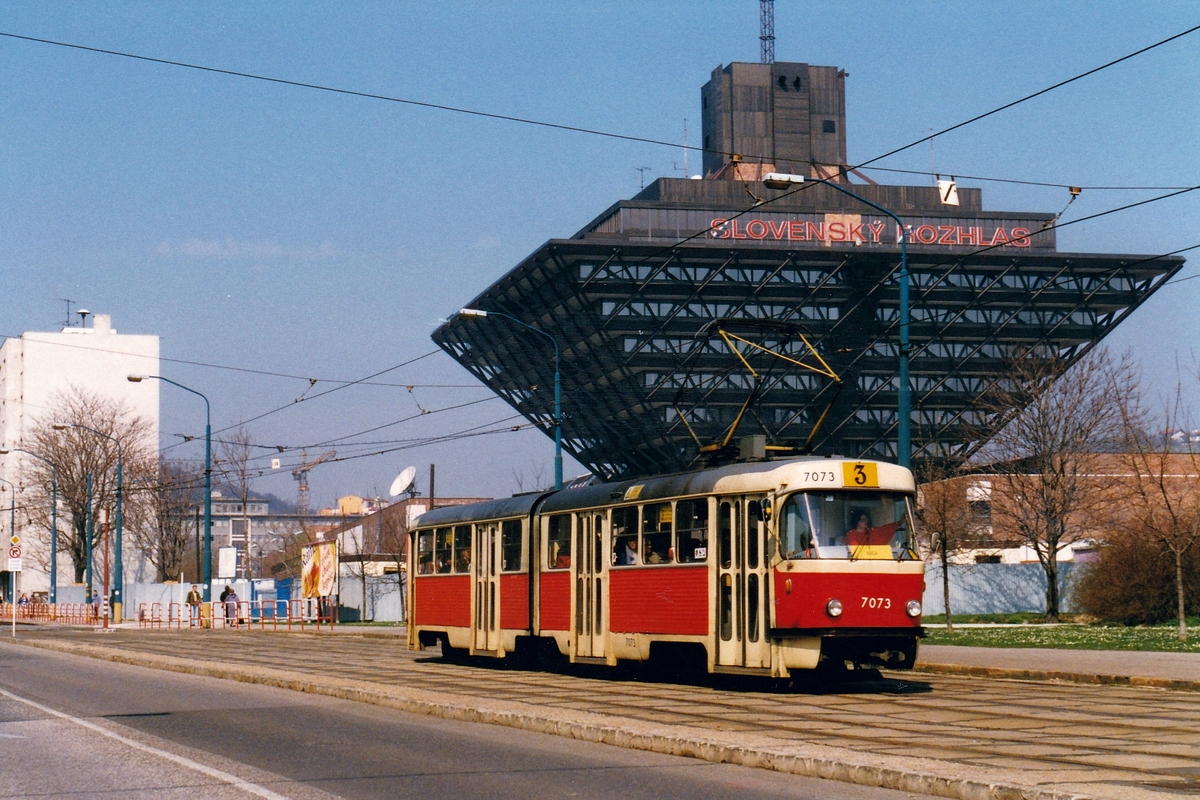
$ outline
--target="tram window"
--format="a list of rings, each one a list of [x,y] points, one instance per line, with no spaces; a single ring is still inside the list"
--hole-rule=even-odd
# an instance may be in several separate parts
[[[721,503],[719,507],[717,532],[718,538],[719,562],[721,567],[726,568],[731,567],[732,549],[732,506],[728,503]]]
[[[676,544],[675,552],[680,563],[703,562],[707,560],[708,538],[708,500],[704,498],[677,502],[675,510]]]
[[[757,642],[759,638],[759,620],[760,582],[758,573],[750,573],[747,578],[747,637],[750,642]]]
[[[811,557],[886,560],[912,558],[909,502],[906,496],[897,493],[840,492],[836,493],[798,493],[789,497],[785,503],[780,516],[780,536],[785,558]]]
[[[672,524],[673,514],[670,502],[644,505],[642,513],[642,564],[663,564],[672,562]]]
[[[433,566],[434,550],[433,543],[434,531],[431,529],[419,531],[417,538],[417,573],[422,575],[433,573]]]
[[[806,495],[796,494],[788,498],[779,517],[779,532],[781,547],[781,556],[785,559],[809,558],[814,556],[814,545],[812,533],[808,521],[808,514],[805,501]]]
[[[752,569],[758,567],[759,559],[759,544],[761,537],[760,528],[763,518],[760,501],[752,501],[747,504],[747,513],[748,517],[746,551],[747,557],[747,566]]]
[[[506,520],[501,523],[502,549],[502,572],[518,572],[524,570],[524,538],[522,534],[522,524],[520,520]]]
[[[453,528],[438,528],[435,533],[434,564],[436,573],[443,574],[450,572],[453,558]]]
[[[611,564],[619,566],[629,566],[638,564],[638,508],[634,506],[613,509],[611,530],[613,550],[611,560]]]
[[[599,570],[603,568],[603,530],[604,516],[596,513],[593,517],[592,533],[594,545],[593,562],[595,569]]]
[[[571,567],[571,515],[557,515],[549,518],[548,523],[547,550],[547,569],[565,569]]]
[[[467,525],[454,527],[454,573],[466,573],[470,571],[471,557],[471,527]]]

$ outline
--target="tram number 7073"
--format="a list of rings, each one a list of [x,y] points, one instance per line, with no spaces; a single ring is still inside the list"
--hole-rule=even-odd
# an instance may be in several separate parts
[[[891,609],[891,598],[885,597],[874,597],[862,596],[862,607],[873,609]]]
[[[831,470],[827,471],[821,471],[803,472],[803,479],[805,483],[819,483],[836,484],[837,482],[835,473]]]

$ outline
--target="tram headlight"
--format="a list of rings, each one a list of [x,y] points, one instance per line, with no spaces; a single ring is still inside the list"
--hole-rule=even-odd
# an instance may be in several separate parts
[[[919,617],[922,612],[922,606],[920,601],[916,600],[909,600],[906,604],[905,608],[907,615],[913,618]]]
[[[831,617],[839,617],[843,611],[843,606],[840,600],[836,599],[830,599],[826,605],[826,613]]]

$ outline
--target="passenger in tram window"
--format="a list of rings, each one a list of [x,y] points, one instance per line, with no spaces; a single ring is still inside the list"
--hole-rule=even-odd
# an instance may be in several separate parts
[[[441,574],[450,573],[453,557],[454,531],[450,528],[440,528],[436,530],[434,558],[436,573]]]
[[[670,503],[660,503],[658,504],[649,504],[643,507],[642,518],[643,564],[671,563],[671,543],[673,524],[673,510]]]
[[[434,555],[433,538],[434,534],[432,530],[426,530],[419,533],[417,542],[418,556],[418,561],[417,570],[418,574],[432,574],[434,570],[433,565]]]
[[[453,560],[455,573],[465,573],[470,571],[471,555],[471,525],[461,525],[454,528],[453,553],[457,554]]]
[[[638,561],[636,543],[636,536],[626,536],[621,538],[618,543],[618,550],[616,564],[624,566],[636,565]]]
[[[454,572],[459,573],[466,573],[470,571],[471,556],[469,549],[463,548],[458,551],[458,555],[455,561],[454,568]]]

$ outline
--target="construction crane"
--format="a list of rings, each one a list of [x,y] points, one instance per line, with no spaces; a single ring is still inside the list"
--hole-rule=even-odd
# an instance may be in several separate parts
[[[309,472],[318,465],[336,456],[336,451],[332,448],[311,462],[307,460],[307,451],[302,449],[302,464],[292,471],[293,477],[298,481],[297,510],[298,515],[302,517],[307,516],[309,511],[310,494],[307,477]]]

